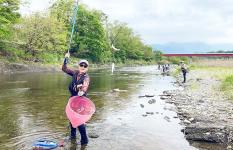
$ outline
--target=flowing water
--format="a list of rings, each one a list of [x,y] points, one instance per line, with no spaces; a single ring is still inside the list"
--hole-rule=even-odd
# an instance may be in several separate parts
[[[149,67],[138,67],[120,68],[112,75],[109,70],[100,70],[90,71],[91,82],[89,90],[89,98],[96,104],[96,112],[92,118],[87,124],[87,132],[90,134],[97,134],[99,138],[89,138],[89,143],[86,149],[91,150],[101,150],[103,149],[112,150],[191,150],[195,149],[185,139],[181,130],[183,127],[179,124],[180,120],[176,118],[177,114],[174,112],[175,106],[166,103],[157,96],[165,90],[173,90],[178,88],[173,86],[174,78],[167,76],[161,76],[154,65]],[[4,75],[0,75],[0,149],[24,150],[28,149],[32,149],[33,142],[42,138],[50,139],[58,142],[68,135],[68,130],[67,128],[68,122],[64,111],[69,95],[67,88],[71,78],[62,72],[57,73],[31,73]],[[75,146],[66,146],[58,149],[79,149]],[[146,94],[155,95],[155,97],[138,97]],[[150,104],[147,102],[153,98],[157,102]],[[113,92],[113,89],[120,89],[121,91]]]

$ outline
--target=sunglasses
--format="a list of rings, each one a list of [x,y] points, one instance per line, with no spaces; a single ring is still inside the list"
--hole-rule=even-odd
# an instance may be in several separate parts
[[[81,64],[78,66],[82,67],[87,68],[88,66],[84,64]]]

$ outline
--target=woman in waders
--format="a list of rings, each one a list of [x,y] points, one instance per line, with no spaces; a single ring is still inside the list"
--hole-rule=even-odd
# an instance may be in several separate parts
[[[77,70],[73,70],[68,68],[67,69],[68,59],[70,56],[70,55],[68,52],[65,56],[64,62],[62,68],[63,71],[72,77],[72,80],[70,84],[69,85],[69,91],[71,95],[71,97],[74,96],[87,96],[87,90],[89,85],[90,79],[87,73],[89,64],[87,60],[83,60],[79,61],[78,65],[79,65]],[[88,144],[88,137],[87,137],[85,124],[83,124],[77,127],[80,133],[81,137],[80,143],[77,143],[84,146]],[[70,138],[73,142],[75,140],[76,142],[76,128],[73,128],[70,122],[70,130],[71,128],[70,134]]]

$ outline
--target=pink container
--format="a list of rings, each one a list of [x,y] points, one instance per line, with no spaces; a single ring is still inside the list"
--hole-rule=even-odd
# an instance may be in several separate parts
[[[94,113],[95,111],[95,106],[93,102],[87,98],[86,97],[74,96],[70,98],[66,107],[66,113],[67,117],[70,121],[73,127],[76,128],[80,125],[83,124],[89,120]]]

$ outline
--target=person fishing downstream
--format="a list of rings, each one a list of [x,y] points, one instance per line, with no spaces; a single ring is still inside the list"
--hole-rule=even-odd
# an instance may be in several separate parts
[[[77,70],[73,70],[68,68],[67,66],[70,55],[71,54],[67,53],[66,52],[64,62],[62,66],[62,71],[71,76],[72,76],[72,80],[70,84],[69,85],[69,91],[71,95],[70,97],[75,96],[87,96],[87,91],[89,86],[90,80],[90,78],[88,74],[87,73],[89,64],[87,60],[80,60],[78,64],[79,65]],[[88,139],[86,131],[86,127],[85,124],[83,124],[77,127],[80,133],[81,137],[80,143],[78,143],[76,144],[81,144],[82,146],[86,146],[88,143]],[[76,142],[76,128],[73,128],[72,124],[70,122],[70,137],[71,141],[75,141]]]
[[[185,63],[183,62],[185,61],[181,61],[180,65],[183,77],[183,82],[181,83],[185,83],[186,81],[186,74],[188,71],[188,69]]]

